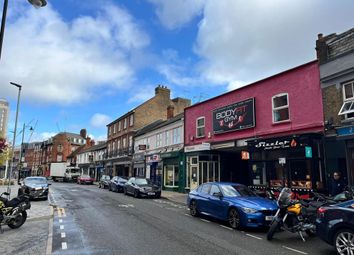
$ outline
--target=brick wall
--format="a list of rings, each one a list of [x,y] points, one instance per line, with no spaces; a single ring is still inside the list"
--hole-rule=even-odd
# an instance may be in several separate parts
[[[324,117],[325,121],[330,121],[333,125],[337,126],[341,124],[341,121],[342,117],[338,115],[338,113],[343,103],[342,90],[335,85],[333,85],[322,89],[323,104],[324,110]]]

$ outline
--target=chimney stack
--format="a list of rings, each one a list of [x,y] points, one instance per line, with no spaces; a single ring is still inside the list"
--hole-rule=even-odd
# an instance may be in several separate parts
[[[87,133],[86,129],[81,129],[80,132],[80,136],[86,139]]]
[[[316,41],[316,51],[317,59],[319,62],[319,64],[321,64],[325,63],[328,59],[328,52],[326,40],[326,37],[323,37],[323,35],[321,32],[319,35],[318,33],[318,38]]]
[[[92,138],[88,137],[86,139],[86,146],[89,147],[91,146],[91,139]]]
[[[167,108],[167,119],[170,119],[174,117],[174,106],[173,105],[169,105]]]
[[[155,95],[161,95],[168,98],[169,100],[170,98],[170,89],[167,88],[167,86],[159,85],[155,88]]]

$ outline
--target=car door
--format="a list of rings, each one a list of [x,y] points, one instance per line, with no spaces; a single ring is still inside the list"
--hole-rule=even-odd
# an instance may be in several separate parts
[[[212,184],[208,196],[207,210],[209,214],[215,217],[219,218],[223,218],[225,214],[225,210],[228,210],[228,203],[224,201],[221,190],[220,189],[217,184]]]
[[[133,185],[135,182],[135,178],[131,178],[127,183],[127,192],[133,194],[134,194],[134,185]]]
[[[199,211],[206,213],[209,213],[207,209],[208,207],[208,203],[209,193],[211,186],[210,184],[203,184],[199,192],[198,193],[198,199],[197,204]]]

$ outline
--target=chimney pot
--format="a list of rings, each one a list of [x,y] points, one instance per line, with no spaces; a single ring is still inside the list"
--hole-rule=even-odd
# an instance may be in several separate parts
[[[320,34],[319,32],[318,37],[319,40],[323,38],[323,34],[321,32]]]

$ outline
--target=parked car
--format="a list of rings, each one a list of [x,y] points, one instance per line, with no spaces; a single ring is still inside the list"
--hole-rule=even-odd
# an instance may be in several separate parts
[[[80,184],[93,184],[94,180],[94,178],[93,178],[88,175],[80,175],[77,180],[77,183]]]
[[[115,176],[109,181],[109,185],[108,189],[111,191],[118,192],[123,192],[124,190],[125,183],[127,182],[127,179],[123,177]]]
[[[257,227],[266,226],[270,224],[278,208],[277,204],[273,201],[259,196],[247,187],[244,185],[236,183],[212,182],[202,184],[196,189],[190,192],[187,197],[187,204],[190,209],[190,214],[193,216],[197,216],[201,214],[207,215],[222,220],[227,221],[232,228],[238,228],[242,226],[247,227]]]
[[[45,177],[26,177],[23,182],[23,183],[18,190],[18,195],[27,194],[29,194],[30,198],[33,199],[38,199],[43,198],[46,200],[48,199],[48,195],[49,187],[50,184]]]
[[[354,200],[350,200],[342,203],[326,207],[319,207],[318,212],[316,223],[316,231],[318,236],[323,240],[329,244],[335,247],[338,254],[353,254],[354,250],[353,244],[354,236]]]
[[[130,194],[137,198],[142,197],[151,197],[160,198],[161,196],[161,189],[159,186],[152,184],[150,180],[145,178],[139,178],[131,177],[126,183],[124,187],[124,193],[125,195]]]
[[[109,175],[102,175],[99,181],[99,183],[98,187],[100,188],[104,188],[104,189],[109,187],[109,183],[110,179],[111,179]]]

